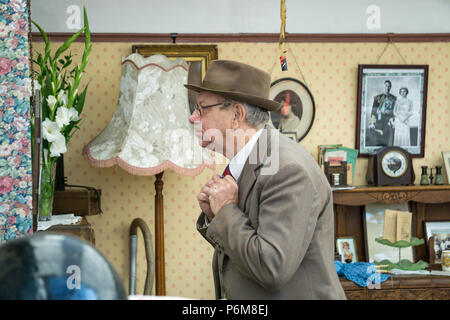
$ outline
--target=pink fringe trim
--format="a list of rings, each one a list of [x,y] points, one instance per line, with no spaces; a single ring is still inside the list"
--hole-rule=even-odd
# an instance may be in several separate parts
[[[87,156],[89,162],[91,166],[96,167],[102,168],[111,167],[117,165],[129,173],[133,175],[144,176],[150,176],[158,174],[168,169],[172,170],[179,174],[187,176],[195,176],[199,174],[207,167],[214,171],[215,171],[215,163],[208,163],[204,161],[199,167],[191,169],[181,167],[168,160],[165,161],[159,165],[154,167],[148,168],[140,168],[129,164],[119,157],[117,157],[105,160],[97,160],[92,157],[90,153],[89,144],[83,148],[82,154]]]
[[[135,62],[129,59],[127,59],[122,62],[122,65],[126,63],[127,62],[132,63],[135,67],[136,69],[141,70],[149,66],[154,66],[158,67],[163,70],[163,71],[168,72],[178,67],[180,67],[187,71],[189,70],[185,67],[179,64],[174,66],[169,69],[165,69],[165,68],[157,64],[151,63],[145,65],[140,68],[137,66]]]

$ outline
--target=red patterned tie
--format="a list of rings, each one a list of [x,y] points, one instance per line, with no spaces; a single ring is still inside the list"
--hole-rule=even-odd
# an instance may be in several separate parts
[[[222,179],[223,178],[228,175],[231,175],[229,176],[233,177],[229,169],[229,168],[228,164],[224,171],[222,175]]]

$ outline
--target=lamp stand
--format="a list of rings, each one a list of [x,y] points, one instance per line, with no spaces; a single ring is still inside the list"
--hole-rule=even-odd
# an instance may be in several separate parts
[[[162,192],[163,188],[163,183],[162,179],[164,171],[156,175],[155,188],[156,193],[155,196],[155,242],[156,276],[156,295],[161,296],[166,295],[165,280],[165,265],[164,242],[164,215],[163,196]]]

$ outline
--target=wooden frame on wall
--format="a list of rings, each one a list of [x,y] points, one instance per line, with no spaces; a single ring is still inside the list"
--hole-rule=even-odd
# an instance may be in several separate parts
[[[161,54],[173,59],[178,58],[182,58],[189,63],[188,83],[193,84],[200,85],[207,69],[213,60],[218,59],[218,50],[217,45],[183,45],[174,44],[170,45],[132,45],[132,53],[138,53],[145,57],[157,54]],[[190,110],[191,114],[194,110],[194,105],[196,101],[197,93],[192,90],[188,90],[188,95]]]
[[[428,74],[428,65],[358,65],[357,116],[356,147],[359,151],[359,157],[366,157],[377,152],[381,148],[387,146],[396,146],[407,150],[413,157],[424,158],[425,142],[425,134]]]

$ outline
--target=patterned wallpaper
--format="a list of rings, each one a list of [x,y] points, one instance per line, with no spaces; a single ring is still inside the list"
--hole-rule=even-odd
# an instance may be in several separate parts
[[[0,243],[32,232],[32,183],[30,129],[30,101],[31,83],[29,79],[28,52],[28,14],[25,0],[1,1],[0,8],[0,124]]]
[[[131,221],[137,217],[142,217],[153,231],[154,223],[154,177],[140,177],[131,175],[117,167],[103,169],[90,167],[86,159],[81,154],[82,148],[104,128],[111,118],[116,106],[120,87],[121,57],[130,54],[132,43],[94,43],[87,72],[84,81],[90,81],[90,85],[81,127],[69,144],[65,160],[65,171],[69,183],[87,185],[102,189],[102,203],[103,215],[87,218],[94,225],[97,247],[113,264],[124,281],[124,285],[128,288],[129,261],[128,232]],[[283,77],[295,77],[304,82],[303,74],[316,102],[316,118],[310,132],[301,144],[317,159],[317,145],[340,143],[349,147],[355,147],[357,72],[357,64],[374,64],[384,47],[385,43],[291,43],[288,58],[288,73],[279,72],[277,43],[230,43],[219,43],[219,58],[242,61],[270,72],[276,62],[273,72],[273,80]],[[204,299],[214,299],[214,292],[211,265],[213,249],[196,231],[195,223],[200,210],[195,199],[196,194],[213,173],[211,169],[205,169],[198,177],[185,177],[170,171],[164,172],[165,243],[166,283],[167,295]],[[397,46],[408,64],[430,64],[429,76],[425,159],[413,159],[416,176],[420,174],[420,165],[442,165],[441,151],[450,149],[450,103],[449,99],[450,87],[450,43],[398,43]],[[139,238],[137,273],[137,292],[142,294],[145,279],[146,265],[142,237]],[[402,59],[390,45],[380,61],[381,64],[402,64]],[[364,185],[367,159],[360,158],[357,163],[355,185]],[[75,44],[71,52],[80,55],[82,44]],[[34,48],[42,51],[44,43],[35,43]],[[221,173],[224,165],[217,165],[216,172]]]

